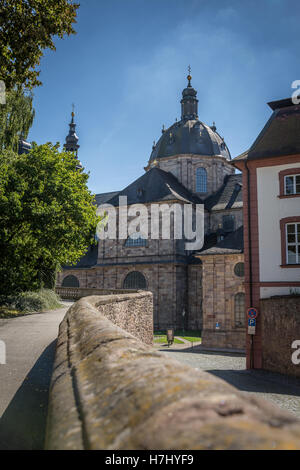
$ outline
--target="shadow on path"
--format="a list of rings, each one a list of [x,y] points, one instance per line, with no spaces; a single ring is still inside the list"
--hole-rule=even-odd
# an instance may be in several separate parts
[[[200,356],[202,355],[206,356],[239,357],[243,358],[246,356],[245,353],[241,352],[229,351],[227,352],[214,350],[214,351],[205,350],[205,349],[201,350],[195,346],[196,347],[192,347],[180,348],[170,347],[169,348],[167,344],[165,345],[160,345],[156,348],[161,350],[162,352],[181,353],[196,354]]]
[[[258,393],[288,395],[300,397],[300,383],[299,379],[263,370],[207,370],[207,372],[221,378],[241,391]]]
[[[0,419],[0,450],[39,450],[44,448],[48,401],[48,396],[55,351],[56,339],[46,348],[33,367],[30,371]]]

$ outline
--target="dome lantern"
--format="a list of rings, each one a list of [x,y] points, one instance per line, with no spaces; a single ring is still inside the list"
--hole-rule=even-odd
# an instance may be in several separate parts
[[[197,92],[192,86],[191,84],[192,76],[190,75],[191,69],[189,65],[189,73],[187,77],[188,83],[188,87],[183,90],[182,94],[181,107],[182,113],[181,118],[182,120],[197,119],[198,117],[198,99],[196,98],[197,94]]]
[[[197,91],[192,87],[191,82],[192,78],[189,67],[189,74],[187,77],[188,82],[187,87],[183,90],[181,103],[182,111],[181,121],[176,121],[168,128],[163,127],[161,136],[152,148],[152,150],[149,162],[153,164],[156,160],[173,156],[184,155],[219,156],[224,158],[231,161],[231,156],[228,148],[224,140],[217,131],[215,123],[210,127],[198,119],[198,106]]]

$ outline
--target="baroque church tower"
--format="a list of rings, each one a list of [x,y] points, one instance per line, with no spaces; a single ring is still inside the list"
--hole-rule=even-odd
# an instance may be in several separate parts
[[[73,106],[73,110],[71,114],[71,121],[69,125],[69,132],[67,136],[66,137],[66,141],[64,147],[66,151],[74,152],[77,160],[78,158],[78,151],[80,147],[78,144],[79,139],[76,133],[76,125],[74,119],[75,115],[74,110],[74,104]],[[77,166],[78,168],[82,168],[82,165],[80,161],[78,161],[78,165]]]

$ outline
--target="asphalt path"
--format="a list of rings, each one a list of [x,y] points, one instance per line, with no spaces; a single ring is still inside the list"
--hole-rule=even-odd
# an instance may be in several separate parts
[[[6,348],[6,364],[0,364],[0,450],[36,450],[43,449],[44,445],[48,398],[49,389],[59,325],[68,309],[68,304],[64,302],[65,308],[11,319],[0,319],[0,341],[4,341]]]

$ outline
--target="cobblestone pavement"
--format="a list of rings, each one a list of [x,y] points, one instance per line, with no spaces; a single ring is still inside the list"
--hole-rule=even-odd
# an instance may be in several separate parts
[[[253,394],[276,404],[283,409],[287,410],[300,417],[300,380],[295,378],[260,370],[250,371],[245,370],[245,357],[237,354],[230,354],[211,352],[194,352],[190,349],[180,349],[160,347],[159,350],[177,360],[185,363],[197,369],[205,370],[214,375],[224,380],[238,389],[244,394]]]

